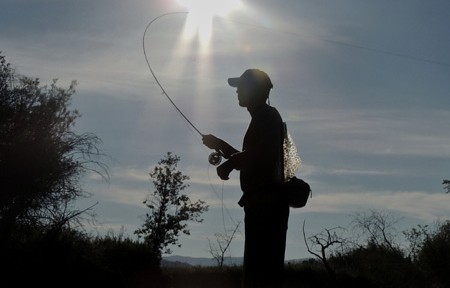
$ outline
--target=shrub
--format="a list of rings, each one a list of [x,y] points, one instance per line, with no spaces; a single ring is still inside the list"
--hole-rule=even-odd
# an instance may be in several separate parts
[[[450,287],[450,273],[449,275],[450,267],[450,222],[448,220],[438,227],[437,231],[426,239],[422,245],[422,248],[418,255],[420,267],[424,270],[430,282],[436,287]]]

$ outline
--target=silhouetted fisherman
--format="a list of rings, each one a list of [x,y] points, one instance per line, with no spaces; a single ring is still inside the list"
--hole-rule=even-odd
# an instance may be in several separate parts
[[[217,175],[224,180],[228,180],[230,172],[235,169],[240,171],[240,183],[243,196],[238,202],[245,212],[244,287],[282,287],[285,250],[289,211],[289,206],[286,199],[281,195],[281,191],[277,188],[283,180],[283,129],[282,119],[278,111],[267,103],[270,91],[273,87],[271,80],[265,72],[257,69],[248,69],[240,77],[228,79],[229,86],[236,87],[240,107],[246,107],[252,117],[243,142],[242,153],[224,141],[212,135],[203,135],[203,142],[207,147],[220,151],[228,160],[217,168]]]

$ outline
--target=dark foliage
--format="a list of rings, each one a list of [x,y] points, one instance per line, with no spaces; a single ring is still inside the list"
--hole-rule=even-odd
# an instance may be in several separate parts
[[[69,109],[71,97],[75,92],[75,81],[66,89],[58,87],[55,79],[50,86],[41,86],[39,80],[16,75],[4,56],[0,55],[0,180],[2,187],[0,195],[0,240],[2,241],[22,225],[38,226],[50,230],[55,230],[75,224],[82,213],[71,205],[75,199],[86,195],[80,185],[80,179],[86,171],[93,170],[106,173],[105,166],[100,163],[97,157],[102,156],[98,148],[101,140],[92,134],[77,134],[72,131],[76,120],[80,115],[78,111]]]
[[[107,236],[103,238],[94,238],[73,230],[64,230],[54,234],[50,234],[28,228],[26,233],[1,247],[1,262],[3,269],[1,282],[3,287],[24,287],[28,285],[48,287],[149,287],[140,285],[144,283],[158,283],[160,288],[164,286],[161,271],[144,244],[128,239]]]
[[[424,287],[424,280],[421,272],[408,258],[404,257],[403,252],[388,246],[371,243],[364,247],[358,247],[343,254],[337,254],[331,257],[330,261],[338,274],[344,274],[356,276],[363,279],[370,283],[370,287]]]
[[[446,179],[444,179],[442,184],[444,185],[444,189],[446,190],[446,193],[450,193],[450,180]]]
[[[288,288],[292,287],[313,288],[324,288],[331,287],[338,288],[342,287],[349,288],[366,288],[371,287],[368,280],[361,277],[342,272],[335,274],[330,274],[321,261],[310,259],[310,260],[295,264],[288,264],[285,269],[285,287]]]
[[[205,287],[224,288],[241,287],[242,267],[226,267],[221,269],[217,267],[191,267],[189,268],[171,268],[165,269],[164,273],[170,280],[170,287],[175,288],[186,288]]]
[[[441,225],[438,228],[433,234],[428,236],[422,245],[422,248],[418,254],[418,263],[425,273],[430,283],[432,283],[434,287],[450,287],[450,221],[446,221]]]

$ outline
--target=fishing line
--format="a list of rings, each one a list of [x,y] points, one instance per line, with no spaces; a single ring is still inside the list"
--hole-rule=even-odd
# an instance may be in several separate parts
[[[221,209],[222,221],[224,229],[225,235],[227,235],[226,224],[225,217],[225,213],[228,216],[234,228],[235,227],[240,223],[236,223],[236,222],[232,216],[231,213],[224,203],[224,181],[222,181],[222,184],[220,190],[220,195],[216,188],[212,183],[212,179],[211,181],[209,166],[208,166],[207,170],[207,174],[210,186],[212,190],[216,196],[221,202]]]

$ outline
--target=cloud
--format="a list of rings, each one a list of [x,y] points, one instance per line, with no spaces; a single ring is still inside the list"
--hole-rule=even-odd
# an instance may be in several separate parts
[[[132,167],[123,167],[119,166],[114,168],[111,177],[118,181],[122,181],[140,183],[150,183],[149,168],[145,169],[143,169]]]
[[[414,218],[423,221],[431,222],[441,218],[447,218],[450,213],[450,207],[448,204],[450,200],[450,195],[443,193],[426,193],[418,191],[413,191],[409,192],[405,191],[401,192],[395,191],[372,191],[374,192],[354,193],[338,193],[323,195],[313,195],[309,202],[303,210],[305,212],[330,213],[342,213],[349,214],[356,211],[379,210],[387,210],[398,213],[405,216]]]
[[[303,110],[299,113],[288,109],[286,120],[288,124],[288,128],[294,139],[306,139],[314,137],[314,142],[326,145],[339,151],[346,151],[368,155],[398,155],[432,157],[443,157],[450,154],[450,136],[445,132],[447,123],[450,123],[450,114],[440,110],[422,111],[410,111],[370,109],[335,109],[327,108]]]
[[[94,173],[87,175],[90,181],[90,189],[95,191],[95,198],[104,201],[136,206],[141,204],[155,189],[152,183],[149,175],[149,171],[153,170],[153,166],[145,168],[117,166],[110,171],[110,182],[106,184],[101,177]],[[190,186],[179,193],[188,195],[192,201],[203,200],[211,207],[231,207],[235,206],[241,195],[237,176],[227,181],[222,181],[215,175],[210,174],[212,171],[195,168],[195,166],[189,166],[187,167],[180,167],[180,171],[191,178],[184,183]]]
[[[149,193],[148,187],[134,188],[128,187],[122,183],[118,185],[110,185],[102,187],[98,185],[95,191],[95,198],[99,200],[99,202],[110,202],[117,203],[134,206],[141,206],[143,201],[144,201]]]
[[[356,170],[348,169],[342,168],[344,169],[335,169],[331,171],[331,174],[340,175],[352,176],[365,175],[373,176],[392,175],[392,172],[385,171],[367,170]]]
[[[224,181],[219,178],[216,173],[216,167],[208,164],[206,168],[205,167],[189,166],[185,168],[186,174],[188,174],[190,178],[189,182],[193,184],[205,185],[209,185],[220,186],[225,185],[232,188],[239,188],[239,180],[235,177],[229,179],[231,180]]]

